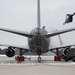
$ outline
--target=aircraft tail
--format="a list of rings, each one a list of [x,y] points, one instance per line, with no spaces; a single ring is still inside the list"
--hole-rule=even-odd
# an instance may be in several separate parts
[[[40,24],[40,0],[37,0],[37,28],[41,29],[40,28],[41,25]]]

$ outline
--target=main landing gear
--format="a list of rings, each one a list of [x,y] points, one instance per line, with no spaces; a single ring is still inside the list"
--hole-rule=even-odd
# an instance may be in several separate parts
[[[20,54],[19,55],[15,57],[15,60],[18,62],[24,61],[25,59],[25,58],[22,54],[22,49],[20,49]]]
[[[54,61],[61,61],[62,60],[62,56],[54,56]]]
[[[20,61],[24,61],[24,56],[18,56],[14,58],[16,59],[15,60],[19,62]]]
[[[57,48],[56,55],[55,57],[54,55],[54,61],[61,61],[62,60],[62,56],[59,55],[59,52]]]

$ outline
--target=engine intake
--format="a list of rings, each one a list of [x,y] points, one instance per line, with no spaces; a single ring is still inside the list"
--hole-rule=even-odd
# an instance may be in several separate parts
[[[15,55],[15,51],[10,47],[8,47],[8,50],[7,48],[5,52],[6,56],[11,57],[13,57]]]

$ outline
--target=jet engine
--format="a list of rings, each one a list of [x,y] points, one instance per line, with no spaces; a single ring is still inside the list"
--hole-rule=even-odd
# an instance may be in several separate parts
[[[9,48],[5,50],[5,53],[7,57],[13,57],[15,54],[15,52],[13,48],[11,47],[7,47]]]

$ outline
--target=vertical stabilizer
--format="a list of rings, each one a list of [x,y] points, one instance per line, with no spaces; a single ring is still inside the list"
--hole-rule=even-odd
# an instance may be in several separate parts
[[[37,28],[40,28],[40,0],[37,0]]]

